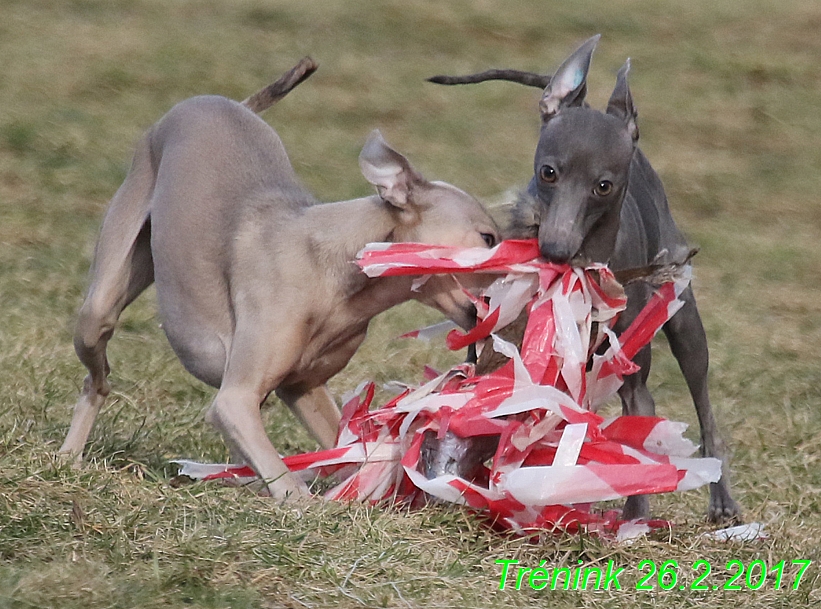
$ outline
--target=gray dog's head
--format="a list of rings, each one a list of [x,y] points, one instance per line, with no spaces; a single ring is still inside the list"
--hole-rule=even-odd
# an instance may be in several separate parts
[[[538,238],[542,255],[554,262],[607,262],[614,250],[622,203],[626,194],[631,163],[638,138],[636,115],[627,81],[629,59],[619,72],[616,85],[605,112],[592,109],[584,103],[587,74],[598,36],[587,41],[561,65],[544,91],[540,104],[541,117],[543,122],[534,162],[534,176],[528,188],[528,195],[521,200],[514,214],[514,222],[522,232]]]

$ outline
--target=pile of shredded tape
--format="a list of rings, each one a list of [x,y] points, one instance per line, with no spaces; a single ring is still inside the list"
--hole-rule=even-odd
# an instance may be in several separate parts
[[[339,500],[398,501],[418,505],[432,498],[469,506],[490,519],[497,526],[525,533],[541,530],[585,531],[621,537],[670,524],[663,521],[623,522],[618,511],[593,511],[593,503],[635,495],[690,490],[720,479],[722,466],[718,459],[691,457],[697,447],[682,435],[687,425],[655,417],[619,416],[606,420],[595,411],[618,391],[624,377],[639,370],[632,359],[683,304],[678,297],[689,283],[689,266],[659,286],[643,311],[618,338],[611,329],[627,302],[622,287],[604,264],[578,268],[544,262],[535,241],[505,241],[492,249],[458,249],[416,244],[370,244],[360,253],[358,263],[368,276],[415,275],[418,284],[433,274],[490,273],[498,276],[475,302],[479,323],[466,334],[452,327],[445,342],[453,350],[492,337],[490,346],[510,360],[491,374],[476,375],[474,365],[462,364],[418,387],[409,387],[385,405],[373,408],[375,385],[364,382],[344,404],[336,448],[283,458],[293,472],[309,469],[319,476],[344,477],[325,497]],[[441,442],[447,436],[498,441],[494,454],[476,467],[469,477],[447,474],[428,479],[422,444],[433,436]],[[246,466],[201,464],[181,460],[181,474],[198,479],[253,479],[255,473]],[[528,316],[521,350],[495,333],[518,318],[524,310]]]

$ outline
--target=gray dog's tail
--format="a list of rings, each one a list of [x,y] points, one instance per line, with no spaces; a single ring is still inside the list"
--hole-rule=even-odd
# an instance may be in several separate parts
[[[431,77],[427,79],[431,83],[446,85],[473,84],[493,80],[502,80],[514,82],[528,86],[544,89],[549,85],[552,77],[549,75],[543,75],[535,73],[516,70],[500,69],[487,70],[487,71],[470,75],[460,76],[450,76],[440,75]]]
[[[306,56],[299,61],[294,67],[280,77],[277,81],[245,99],[242,103],[255,113],[261,113],[269,108],[289,93],[294,88],[314,73],[319,65],[311,58]]]

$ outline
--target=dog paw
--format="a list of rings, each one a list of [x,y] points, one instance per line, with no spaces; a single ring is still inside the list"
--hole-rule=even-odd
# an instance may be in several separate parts
[[[75,470],[79,470],[83,468],[84,464],[83,456],[82,452],[76,452],[66,451],[61,449],[59,452],[55,453],[55,457],[58,462],[69,466]]]
[[[714,523],[724,523],[741,524],[743,521],[741,513],[741,509],[737,502],[731,497],[726,487],[716,484],[711,485],[710,501],[707,514],[709,522]]]

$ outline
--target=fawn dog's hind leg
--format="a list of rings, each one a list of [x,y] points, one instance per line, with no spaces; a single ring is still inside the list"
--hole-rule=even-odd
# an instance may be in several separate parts
[[[74,455],[79,461],[95,419],[110,390],[107,377],[110,370],[106,356],[106,347],[121,312],[129,304],[153,282],[154,278],[150,239],[151,228],[149,210],[154,178],[147,135],[138,145],[130,172],[112,200],[105,216],[95,251],[89,290],[79,313],[74,339],[75,351],[89,372],[75,408],[69,432],[59,452]]]

